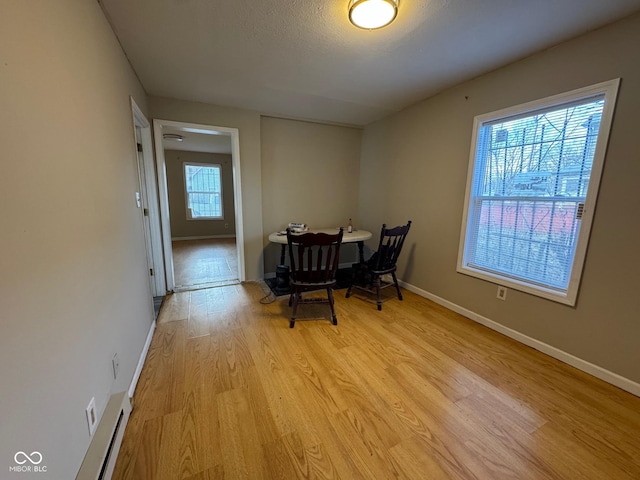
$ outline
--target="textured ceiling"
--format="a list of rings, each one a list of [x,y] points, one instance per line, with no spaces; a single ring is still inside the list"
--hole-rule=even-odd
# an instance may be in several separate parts
[[[640,0],[400,0],[399,16],[390,26],[372,32],[352,27],[347,18],[347,0],[99,0],[147,93],[153,95],[251,109],[271,115],[357,125],[367,124],[449,87],[640,10]]]

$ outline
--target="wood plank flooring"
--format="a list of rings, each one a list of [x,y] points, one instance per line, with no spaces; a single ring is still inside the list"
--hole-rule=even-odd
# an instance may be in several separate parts
[[[389,300],[378,313],[374,305],[357,298],[344,299],[344,290],[336,292],[337,328],[331,325],[327,306],[304,307],[294,329],[288,329],[289,308],[285,296],[266,306],[259,302],[265,293],[258,283],[243,284],[174,294],[166,299],[134,399],[135,403],[117,463],[113,479],[354,479],[620,479],[640,479],[640,399],[477,324],[405,290],[405,301]]]
[[[238,276],[237,254],[235,238],[216,238],[212,239],[188,240],[172,241],[175,281],[177,288],[201,287],[210,284],[233,283],[237,282]]]

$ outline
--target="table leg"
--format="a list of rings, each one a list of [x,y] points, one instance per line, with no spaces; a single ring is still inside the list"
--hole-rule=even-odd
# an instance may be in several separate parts
[[[359,261],[361,264],[364,263],[364,254],[363,249],[364,245],[364,241],[359,241],[357,242],[359,254]]]
[[[285,263],[285,254],[286,246],[287,245],[283,244],[281,246],[280,265],[284,265]]]

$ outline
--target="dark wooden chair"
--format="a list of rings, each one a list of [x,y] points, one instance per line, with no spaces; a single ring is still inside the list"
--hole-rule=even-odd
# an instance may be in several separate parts
[[[395,286],[399,301],[403,299],[398,283],[396,275],[396,265],[410,227],[412,222],[408,221],[407,225],[388,228],[383,223],[382,227],[377,251],[366,262],[354,264],[353,267],[354,272],[353,276],[353,280],[346,293],[346,298],[349,298],[354,287],[367,291],[376,295],[378,311],[382,309],[381,290],[389,286]],[[383,283],[381,277],[390,273],[393,283]]]
[[[343,236],[342,228],[334,235],[323,233],[312,233],[294,234],[287,228],[287,235],[290,264],[290,281],[291,293],[289,303],[292,307],[292,314],[290,322],[290,328],[294,328],[298,306],[303,303],[328,303],[331,311],[333,325],[337,325],[337,318],[335,313],[333,291],[336,281],[336,272],[338,268],[340,248]],[[326,290],[328,298],[302,298],[302,293],[320,290]]]

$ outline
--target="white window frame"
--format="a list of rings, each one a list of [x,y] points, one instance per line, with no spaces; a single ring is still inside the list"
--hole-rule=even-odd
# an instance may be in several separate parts
[[[474,119],[465,197],[457,266],[457,272],[575,307],[578,294],[599,187],[620,80],[615,79],[609,81],[508,108],[477,116]],[[527,281],[476,268],[468,264],[467,247],[471,239],[471,227],[473,219],[472,203],[474,199],[473,184],[479,144],[479,132],[484,124],[511,117],[522,116],[540,109],[555,106],[602,94],[605,102],[602,115],[583,214],[577,233],[578,238],[568,288],[564,291],[544,287]]]
[[[185,198],[186,219],[189,220],[199,221],[206,220],[224,220],[223,186],[222,177],[222,166],[219,164],[215,164],[185,161],[183,164],[183,179]],[[206,216],[193,217],[191,210],[189,207],[189,193],[187,190],[187,176],[186,172],[187,166],[197,166],[209,168],[218,168],[220,176],[220,206],[221,216]],[[209,193],[207,192],[190,192],[193,193]]]

